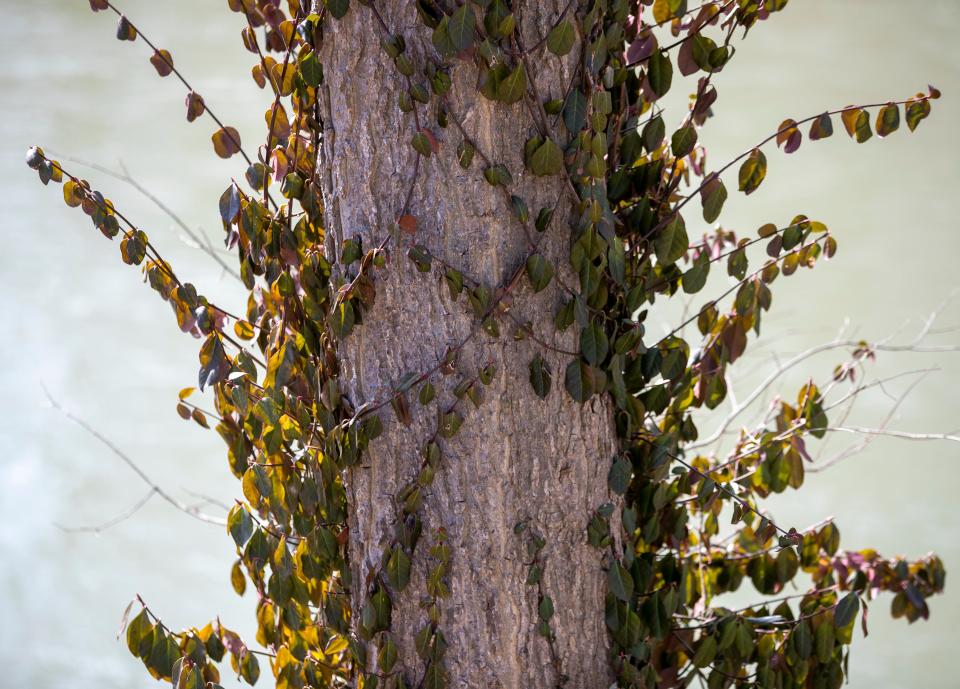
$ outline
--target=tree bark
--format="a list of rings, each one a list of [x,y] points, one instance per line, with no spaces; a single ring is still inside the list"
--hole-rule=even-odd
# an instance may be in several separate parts
[[[342,387],[354,406],[386,398],[406,373],[427,371],[452,347],[477,330],[460,354],[457,374],[432,377],[439,399],[425,407],[416,402],[416,387],[408,394],[414,422],[408,428],[397,422],[388,405],[380,413],[385,429],[346,478],[349,505],[350,555],[357,620],[363,584],[380,565],[384,546],[392,539],[399,510],[394,495],[417,477],[422,447],[437,426],[437,410],[452,404],[454,385],[492,361],[497,370],[478,409],[465,399],[458,408],[465,421],[457,436],[440,442],[444,455],[419,513],[424,525],[409,588],[393,598],[392,628],[407,686],[417,686],[425,669],[414,649],[414,637],[428,620],[420,604],[431,562],[428,551],[438,527],[445,529],[452,555],[448,580],[450,596],[441,601],[440,627],[449,645],[445,661],[450,686],[519,689],[542,687],[607,687],[612,682],[604,617],[605,574],[602,553],[586,543],[586,525],[600,505],[613,500],[606,481],[615,446],[613,415],[605,395],[580,406],[563,390],[563,372],[570,358],[528,340],[514,341],[515,322],[531,322],[534,333],[555,348],[577,351],[574,327],[557,334],[552,319],[565,294],[560,284],[577,285],[567,270],[573,194],[562,177],[537,178],[523,168],[523,144],[536,130],[533,109],[523,102],[508,106],[485,99],[477,89],[477,69],[472,62],[455,60],[448,106],[479,149],[469,170],[458,166],[456,148],[463,138],[452,120],[445,130],[436,125],[436,95],[427,106],[417,104],[420,123],[436,134],[440,152],[421,159],[413,187],[416,154],[409,143],[416,130],[413,114],[400,112],[397,97],[408,85],[379,45],[383,34],[370,8],[354,3],[344,19],[325,23],[322,60],[325,69],[322,170],[328,249],[337,257],[344,239],[362,237],[364,251],[377,245],[393,229],[410,193],[410,213],[419,221],[415,238],[399,234],[389,243],[389,265],[375,273],[376,304],[340,346]],[[534,295],[525,277],[512,292],[512,319],[502,318],[499,340],[482,331],[464,296],[451,301],[436,263],[431,273],[419,273],[404,254],[414,242],[493,289],[503,285],[523,261],[529,246],[528,233],[511,212],[507,193],[483,180],[484,157],[507,166],[515,179],[508,192],[525,198],[533,218],[541,207],[557,208],[540,248],[559,271],[549,288]],[[417,70],[412,79],[428,85],[421,69],[434,54],[429,32],[417,18],[412,1],[390,0],[375,3],[390,31],[402,35]],[[528,76],[543,100],[562,97],[580,49],[577,45],[563,61],[541,50]],[[525,544],[531,532],[544,538],[542,592],[554,600],[553,645],[538,633],[538,587],[525,584],[530,564]],[[527,44],[537,44],[567,3],[549,0],[518,9],[518,28]],[[554,385],[545,400],[538,399],[528,381],[528,363],[538,351],[551,368]],[[529,523],[529,531],[518,535],[513,530],[519,522]],[[369,653],[367,670],[376,671],[376,653]]]

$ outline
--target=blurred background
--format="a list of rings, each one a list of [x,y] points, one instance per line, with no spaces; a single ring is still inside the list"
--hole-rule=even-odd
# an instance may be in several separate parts
[[[40,386],[119,445],[157,483],[187,503],[198,493],[228,503],[239,493],[217,434],[181,421],[174,411],[177,389],[196,383],[198,342],[178,332],[171,312],[80,213],[64,207],[59,186],[42,187],[23,161],[25,149],[37,143],[90,180],[143,228],[182,275],[218,303],[242,309],[242,292],[152,204],[124,183],[66,161],[68,155],[117,169],[118,161],[194,228],[206,229],[219,244],[218,196],[244,166],[213,155],[210,120],[186,124],[180,83],[155,77],[146,45],[116,42],[114,15],[91,13],[85,0],[3,1],[1,90],[6,104],[0,117],[0,192],[3,210],[0,291],[8,301],[5,336],[0,343],[7,392],[0,402],[0,657],[4,686],[87,689],[147,687],[156,685],[116,637],[122,611],[138,592],[171,627],[201,626],[218,614],[225,625],[246,634],[252,630],[254,600],[236,597],[228,585],[233,545],[222,529],[196,521],[155,499],[136,515],[99,535],[65,532],[54,525],[87,526],[121,514],[145,494],[147,487],[104,446],[50,407]],[[738,366],[734,390],[742,397],[780,360],[832,338],[846,320],[852,336],[908,342],[959,283],[956,205],[960,70],[960,4],[953,0],[904,3],[891,0],[804,0],[751,31],[729,68],[714,79],[719,92],[715,117],[700,135],[715,166],[751,147],[782,122],[846,105],[906,98],[932,82],[945,94],[914,135],[905,129],[859,146],[845,136],[838,119],[833,139],[805,144],[791,157],[769,147],[767,182],[751,197],[730,193],[723,224],[747,234],[768,221],[783,226],[798,212],[826,222],[841,242],[837,259],[774,284],[774,303],[760,342]],[[946,594],[931,601],[932,619],[912,625],[889,619],[889,598],[871,605],[869,638],[856,642],[850,665],[851,687],[956,687],[950,654],[960,645],[960,595],[951,584],[960,564],[960,511],[954,506],[960,471],[957,444],[878,438],[863,453],[809,479],[802,493],[788,493],[769,501],[777,521],[802,527],[834,514],[847,548],[875,547],[888,555],[940,552],[950,573]],[[248,76],[252,61],[238,40],[243,21],[220,0],[125,0],[123,10],[156,44],[171,51],[177,65],[227,124],[237,127],[250,150],[261,135],[267,99]],[[889,428],[931,434],[957,431],[960,353],[880,354],[872,378],[935,366],[900,407]],[[907,376],[863,397],[847,425],[877,426],[914,377]],[[822,382],[846,355],[838,350],[798,367],[775,388],[791,399],[809,375]],[[956,345],[960,300],[945,304],[927,345]],[[656,312],[651,325],[655,332],[670,330],[674,314]],[[673,103],[683,108],[693,82],[674,86]],[[830,437],[826,455],[841,450],[856,437]]]

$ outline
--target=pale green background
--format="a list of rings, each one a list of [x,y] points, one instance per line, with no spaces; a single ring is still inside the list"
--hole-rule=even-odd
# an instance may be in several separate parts
[[[209,120],[185,123],[180,84],[155,78],[144,43],[118,44],[111,15],[89,13],[85,0],[2,0],[0,154],[1,233],[0,292],[6,304],[0,352],[5,381],[0,423],[0,686],[95,688],[153,687],[154,683],[114,637],[122,609],[137,591],[174,627],[204,622],[218,613],[231,628],[249,630],[254,601],[235,597],[227,584],[232,547],[227,535],[156,503],[102,536],[63,534],[51,522],[85,525],[111,517],[132,505],[146,488],[102,446],[46,406],[40,383],[122,446],[157,481],[188,501],[187,489],[230,501],[239,487],[228,474],[219,437],[180,421],[174,412],[176,390],[196,379],[198,343],[178,333],[170,311],[80,213],[62,206],[59,187],[43,188],[21,160],[32,143],[112,166],[118,157],[189,221],[219,238],[217,196],[244,167],[212,155]],[[960,280],[957,275],[958,97],[960,90],[960,3],[950,0],[924,2],[795,0],[782,14],[751,32],[728,70],[714,78],[720,92],[716,117],[700,135],[717,165],[774,131],[781,120],[853,103],[906,97],[934,82],[945,94],[921,129],[856,146],[838,129],[833,141],[808,142],[792,157],[768,148],[769,178],[752,197],[732,196],[723,221],[745,233],[770,220],[781,226],[799,211],[826,222],[841,239],[837,259],[774,285],[774,311],[766,322],[764,346],[739,366],[741,396],[776,352],[784,356],[830,338],[846,317],[864,337],[882,337],[912,319],[902,341]],[[866,452],[773,502],[778,521],[802,526],[836,514],[847,548],[875,545],[889,554],[940,551],[952,573],[960,566],[959,519],[954,500],[960,480],[956,445],[880,439]],[[220,0],[126,1],[128,14],[165,48],[227,123],[237,126],[251,151],[263,128],[264,96],[247,76],[253,58],[238,43],[242,20]],[[950,655],[960,646],[960,597],[949,583],[947,595],[932,601],[932,620],[914,625],[888,620],[888,599],[872,605],[870,638],[857,644],[851,664],[851,687],[957,687]],[[926,379],[903,406],[892,428],[920,431],[955,431],[960,354],[881,356],[873,375],[939,364],[944,372]],[[182,274],[215,299],[237,305],[237,290],[204,256],[181,241],[169,220],[122,183],[84,172],[147,230]],[[839,360],[825,355],[781,387],[792,398],[805,373],[822,380]],[[890,402],[881,394],[865,398],[856,423],[876,423]],[[960,308],[954,303],[941,316],[944,327],[960,325]],[[652,328],[669,330],[670,316],[657,312]],[[933,341],[956,344],[957,334],[947,332]],[[829,448],[839,449],[848,440],[835,437]]]

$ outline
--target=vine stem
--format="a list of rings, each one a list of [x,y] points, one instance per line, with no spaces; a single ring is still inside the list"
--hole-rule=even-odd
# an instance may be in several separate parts
[[[830,110],[807,117],[795,122],[789,126],[780,128],[772,134],[763,139],[754,146],[735,157],[713,173],[687,196],[679,201],[657,224],[650,232],[652,234],[663,228],[668,222],[712,180],[719,177],[731,167],[782,134],[788,132],[825,115],[832,116],[854,109],[862,110],[889,105],[903,105],[910,102],[928,101],[935,98],[928,94],[913,98],[887,102],[853,105],[838,109]],[[619,209],[621,211],[631,208],[634,204],[630,204]]]
[[[111,2],[107,2],[107,6],[118,16],[125,19],[136,32],[144,41],[164,62],[169,67],[171,71],[190,92],[196,92],[183,75],[155,44],[115,6]],[[240,141],[235,138],[227,129],[219,117],[207,105],[204,100],[204,110],[226,134],[237,148],[248,164],[252,165],[253,161],[243,148]]]
[[[128,230],[120,229],[125,238],[130,238],[134,232],[141,231],[122,212],[101,202],[94,196],[94,192],[87,187],[82,180],[64,169],[59,162],[51,159],[44,154],[38,152],[39,157],[46,161],[77,185],[83,195],[97,205],[100,210],[117,216],[128,226]],[[183,288],[184,284],[179,279],[168,262],[163,258],[151,241],[147,240],[145,244],[147,250],[152,254],[151,259],[178,287]],[[213,303],[208,301],[206,306],[238,321],[243,320]],[[219,334],[232,344],[240,349],[246,349],[225,333],[219,331]],[[265,369],[267,365],[254,355],[250,355],[253,360]]]

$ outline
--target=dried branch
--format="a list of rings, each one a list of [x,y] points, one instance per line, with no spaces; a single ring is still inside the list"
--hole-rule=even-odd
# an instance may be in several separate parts
[[[150,487],[150,491],[133,507],[120,515],[98,525],[82,527],[67,527],[57,525],[64,530],[99,533],[133,516],[156,495],[178,510],[194,518],[207,523],[225,526],[226,520],[200,511],[196,506],[188,505],[178,500],[156,483],[126,454],[111,441],[87,422],[61,406],[46,387],[40,384],[51,406],[102,443],[126,464],[146,484]]]
[[[811,347],[780,364],[751,392],[738,403],[733,408],[714,431],[703,438],[688,445],[686,449],[695,449],[712,445],[724,435],[735,420],[755,402],[768,388],[788,371],[803,362],[823,352],[844,348],[856,348],[865,346],[864,341],[845,338],[843,329],[833,341]],[[890,352],[953,352],[960,351],[960,345],[923,345],[923,341],[929,334],[936,319],[949,300],[948,298],[924,320],[924,324],[913,340],[902,344],[890,344],[890,340],[895,337],[896,333],[874,344],[866,343],[871,350]]]

